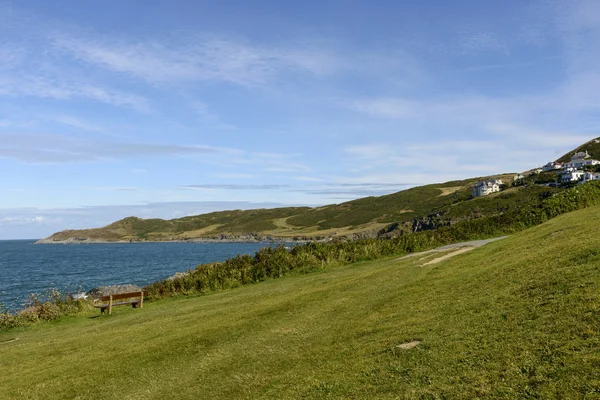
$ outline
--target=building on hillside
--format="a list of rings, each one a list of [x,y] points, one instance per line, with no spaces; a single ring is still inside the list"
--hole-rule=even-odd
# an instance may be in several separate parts
[[[554,170],[558,170],[563,168],[563,164],[558,162],[550,162],[548,163],[542,167],[542,170],[545,172],[553,171]]]
[[[600,161],[594,159],[590,159],[590,154],[587,151],[583,152],[577,152],[572,156],[570,161],[564,164],[564,168],[582,168],[585,166],[591,166],[600,165]]]
[[[560,174],[566,173],[578,171],[578,169],[574,167],[571,167],[565,166],[561,171],[557,171],[556,174],[558,175],[562,175]]]
[[[566,183],[572,182],[576,182],[580,180],[584,177],[585,172],[575,169],[573,169],[568,171],[566,169],[561,175],[561,182]]]
[[[585,183],[586,182],[596,180],[600,180],[600,172],[585,172],[581,183]]]
[[[492,193],[500,191],[500,186],[504,183],[499,179],[489,179],[491,180],[477,182],[475,186],[472,189],[472,197],[478,197],[488,195]]]
[[[513,181],[517,181],[525,178],[525,175],[521,174],[518,174],[513,177]]]
[[[531,171],[530,175],[535,175],[539,174],[543,172],[543,169],[541,168],[536,168],[532,170]]]
[[[591,166],[600,165],[600,161],[593,159],[575,159],[565,164],[565,168],[582,168],[585,166]]]
[[[590,156],[587,150],[584,152],[580,152],[574,153],[571,159],[585,159],[590,157]]]

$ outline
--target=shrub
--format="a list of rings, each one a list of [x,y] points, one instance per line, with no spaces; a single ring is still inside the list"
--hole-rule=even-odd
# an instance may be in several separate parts
[[[0,304],[0,330],[5,330],[13,328],[37,323],[40,321],[48,321],[53,320],[65,315],[73,315],[85,309],[91,308],[91,303],[83,300],[75,300],[71,296],[56,289],[50,289],[41,295],[35,294],[30,295],[29,303],[25,308],[15,312],[11,312]]]
[[[58,305],[50,302],[46,302],[41,304],[37,307],[39,319],[47,321],[53,320],[57,318],[61,315],[61,310]]]
[[[556,193],[546,191],[540,192],[538,198],[507,209],[504,213],[488,217],[470,219],[436,229],[408,234],[399,231],[398,236],[390,238],[366,239],[342,242],[312,242],[294,247],[289,251],[283,246],[262,248],[252,256],[248,255],[239,255],[220,263],[202,264],[185,276],[175,280],[158,281],[146,287],[152,297],[162,297],[174,294],[202,293],[230,288],[285,276],[291,272],[305,273],[320,269],[390,256],[401,255],[456,242],[488,238],[513,233],[542,223],[559,215],[594,205],[600,204],[600,182],[591,182]]]

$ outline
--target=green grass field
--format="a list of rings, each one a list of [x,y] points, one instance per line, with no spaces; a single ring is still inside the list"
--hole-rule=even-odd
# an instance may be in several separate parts
[[[543,398],[600,398],[600,210],[599,206],[561,216],[537,227],[433,265],[423,266],[438,253],[402,259],[387,259],[294,276],[201,296],[173,298],[146,304],[141,311],[119,306],[112,316],[97,317],[95,312],[0,333],[0,399],[200,399],[405,398]],[[422,342],[408,351],[398,346],[411,341]]]

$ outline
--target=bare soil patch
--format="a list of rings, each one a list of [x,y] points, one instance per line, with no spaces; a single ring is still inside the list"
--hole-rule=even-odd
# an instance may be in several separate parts
[[[396,347],[401,349],[408,350],[414,348],[420,344],[422,342],[417,340],[415,341],[407,342],[396,346]]]
[[[443,192],[437,196],[439,197],[446,196],[454,193],[462,189],[464,187],[460,186],[455,186],[457,187],[451,187],[437,188]]]
[[[443,261],[463,253],[468,252],[474,249],[474,247],[465,247],[457,250],[448,254],[433,259],[422,265],[425,265],[423,266],[429,265],[436,264]]]

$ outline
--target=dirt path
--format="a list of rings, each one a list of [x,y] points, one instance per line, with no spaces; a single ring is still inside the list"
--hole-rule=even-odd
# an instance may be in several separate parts
[[[433,259],[422,265],[425,266],[439,263],[440,262],[453,257],[460,254],[471,251],[475,248],[473,247],[464,247],[457,250],[439,257]]]
[[[425,265],[435,264],[450,258],[457,255],[473,250],[473,249],[498,240],[504,239],[508,236],[504,236],[496,238],[481,240],[457,243],[439,247],[434,249],[422,252],[416,253],[412,253],[395,260],[397,261],[417,256],[427,255],[427,254],[439,252],[443,252],[449,250],[456,249],[458,250],[429,261]]]

